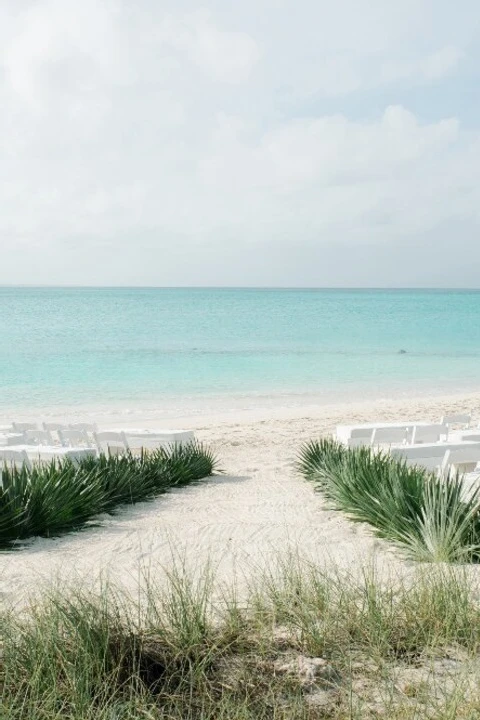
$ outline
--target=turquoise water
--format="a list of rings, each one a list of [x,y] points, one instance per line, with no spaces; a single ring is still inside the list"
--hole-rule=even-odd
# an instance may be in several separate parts
[[[431,390],[441,392],[480,388],[480,291],[407,291],[196,289],[72,289],[0,288],[0,406],[24,408],[108,404],[142,406],[170,398],[242,397],[260,395],[280,397],[363,397]]]

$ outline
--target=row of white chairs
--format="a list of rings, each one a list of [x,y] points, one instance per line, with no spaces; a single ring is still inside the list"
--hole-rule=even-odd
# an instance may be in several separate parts
[[[125,433],[121,431],[117,432],[93,432],[93,443],[89,441],[85,431],[79,430],[60,430],[63,447],[82,447],[92,449],[95,455],[103,454],[108,455],[122,455],[132,450]],[[32,457],[35,458],[35,449],[36,445],[32,445],[31,449],[27,451],[25,448],[20,449],[13,446],[0,447],[0,470],[5,465],[10,466],[14,465],[18,467],[24,465],[31,470],[33,464]],[[39,451],[41,448],[42,443],[38,443]],[[53,447],[53,456],[55,456],[55,452]],[[42,431],[35,431],[38,433]]]
[[[41,424],[30,422],[12,422],[12,430],[15,432],[22,432],[28,430],[38,430],[55,431],[69,429],[83,430],[92,432],[97,430],[98,428],[96,423],[67,423],[69,424],[61,423],[49,423],[45,422]]]
[[[98,444],[95,437],[98,433],[98,427],[96,423],[75,423],[71,424],[55,423],[43,423],[41,428],[37,423],[25,422],[13,422],[11,428],[12,435],[18,435],[18,438],[13,437],[7,444],[15,444],[36,445],[72,447],[76,446],[85,447],[96,447]]]
[[[348,443],[351,448],[361,445],[368,445],[373,446],[385,444],[414,444],[439,442],[448,438],[452,428],[456,427],[464,429],[470,428],[472,417],[468,414],[452,414],[442,416],[440,423],[422,424],[400,424],[393,426],[381,426],[374,428],[358,427],[351,430]]]
[[[414,426],[401,425],[393,427],[380,427],[372,429],[360,428],[356,428],[352,429],[348,442],[349,447],[357,447],[363,445],[368,445],[373,446],[391,444],[412,444],[437,442],[448,437],[448,427],[443,424],[432,424],[428,425],[412,425]]]
[[[119,455],[129,453],[136,454],[145,450],[153,450],[183,441],[179,439],[172,439],[165,437],[165,433],[136,432],[129,434],[124,431],[94,431],[90,438],[85,430],[57,430],[62,444],[56,446],[46,442],[45,431],[37,430],[27,430],[22,434],[26,441],[22,442],[0,447],[0,468],[6,463],[31,466],[31,457],[38,459],[43,455],[61,458],[67,455],[75,459],[75,450],[80,455],[85,455],[84,450],[92,450],[94,455],[104,454],[109,455]],[[67,451],[71,448],[72,452]]]
[[[136,449],[136,447],[132,447],[125,432],[117,431],[93,432],[93,440],[89,439],[85,431],[81,430],[59,430],[63,448],[85,448],[94,450],[94,454],[121,455]],[[46,431],[25,431],[25,433],[35,433],[34,439],[39,441],[32,444],[29,450],[24,447],[22,449],[8,446],[0,447],[0,467],[4,465],[23,465],[32,468],[32,457],[36,457],[36,446],[40,452],[43,445],[41,433]],[[55,447],[49,446],[49,455],[55,456]]]
[[[19,438],[15,440],[14,444],[41,445],[61,445],[65,447],[79,445],[83,446],[85,445],[89,446],[93,445],[96,431],[92,432],[91,437],[86,429],[78,429],[68,428],[57,430],[57,437],[53,436],[51,430],[46,430],[30,429],[18,432]]]
[[[60,432],[77,431],[88,433],[93,433],[98,431],[97,423],[78,423],[68,424],[48,422],[43,422],[41,428],[39,424],[30,422],[13,422],[11,426],[11,432],[20,434],[27,433],[33,434],[36,433],[46,433],[45,437],[49,437],[51,442],[56,440],[55,435],[59,435]]]
[[[447,477],[452,472],[458,472],[466,473],[475,471],[480,463],[480,442],[468,444],[453,444],[446,448],[441,445],[426,448],[416,447],[402,447],[392,448],[390,452],[392,457],[405,461],[408,466],[419,466],[436,473],[442,477]]]

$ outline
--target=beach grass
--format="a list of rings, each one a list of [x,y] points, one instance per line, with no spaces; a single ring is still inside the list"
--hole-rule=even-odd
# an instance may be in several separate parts
[[[330,438],[306,443],[300,450],[297,466],[299,471],[307,480],[312,481],[328,500],[333,508],[343,511],[353,520],[368,523],[378,535],[397,544],[413,558],[426,562],[478,562],[480,555],[480,488],[466,495],[464,490],[462,477],[457,475],[444,479],[419,467],[411,467],[383,452],[375,452],[368,447],[348,448]]]
[[[477,590],[464,572],[438,566],[417,570],[409,580],[379,578],[374,565],[353,576],[339,570],[322,571],[291,555],[258,577],[241,603],[233,588],[218,593],[209,570],[192,579],[178,566],[160,586],[149,581],[143,606],[106,586],[94,595],[86,590],[51,591],[22,611],[3,611],[0,665],[1,716],[13,720],[127,720],[294,720],[386,718],[409,720],[427,717],[441,720],[480,717],[480,610]]]
[[[173,487],[181,486],[212,475],[218,468],[218,461],[210,449],[195,441],[189,444],[172,446],[135,456],[130,453],[120,456],[103,456],[83,460],[78,465],[68,461],[53,461],[46,465],[35,465],[31,470],[25,467],[4,467],[2,473],[2,486],[0,490],[0,547],[9,547],[15,542],[34,536],[52,536],[78,528],[101,513],[113,513],[119,506],[153,498]]]

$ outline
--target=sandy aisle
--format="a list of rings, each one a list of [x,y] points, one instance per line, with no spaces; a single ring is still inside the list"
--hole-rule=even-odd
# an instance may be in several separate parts
[[[381,419],[438,419],[444,411],[471,410],[476,417],[480,417],[480,396],[454,397],[336,406],[270,410],[224,416],[210,417],[201,424],[185,417],[169,424],[173,426],[195,427],[198,438],[211,444],[219,455],[226,474],[121,511],[116,517],[103,518],[99,526],[53,540],[37,539],[19,552],[0,553],[0,594],[5,599],[21,598],[28,591],[41,589],[42,583],[59,578],[90,583],[104,573],[130,592],[135,592],[140,576],[146,572],[156,575],[171,564],[171,548],[184,557],[189,568],[200,568],[210,558],[220,580],[239,579],[280,552],[298,547],[305,556],[320,564],[332,562],[353,568],[374,555],[380,566],[392,568],[408,567],[397,554],[372,537],[364,527],[351,524],[339,514],[326,510],[322,498],[305,482],[294,474],[293,465],[296,451],[302,442],[333,430],[336,424]],[[140,425],[163,425],[146,417]]]

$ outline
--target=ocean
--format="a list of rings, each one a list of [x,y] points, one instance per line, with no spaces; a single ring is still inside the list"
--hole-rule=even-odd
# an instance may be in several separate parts
[[[443,394],[480,389],[480,291],[264,289],[48,288],[0,287],[0,412],[16,408],[24,410],[101,407],[109,405],[128,410],[155,407],[181,411],[190,404],[200,408],[221,402],[226,406],[251,406],[265,401],[287,404],[426,394]]]

